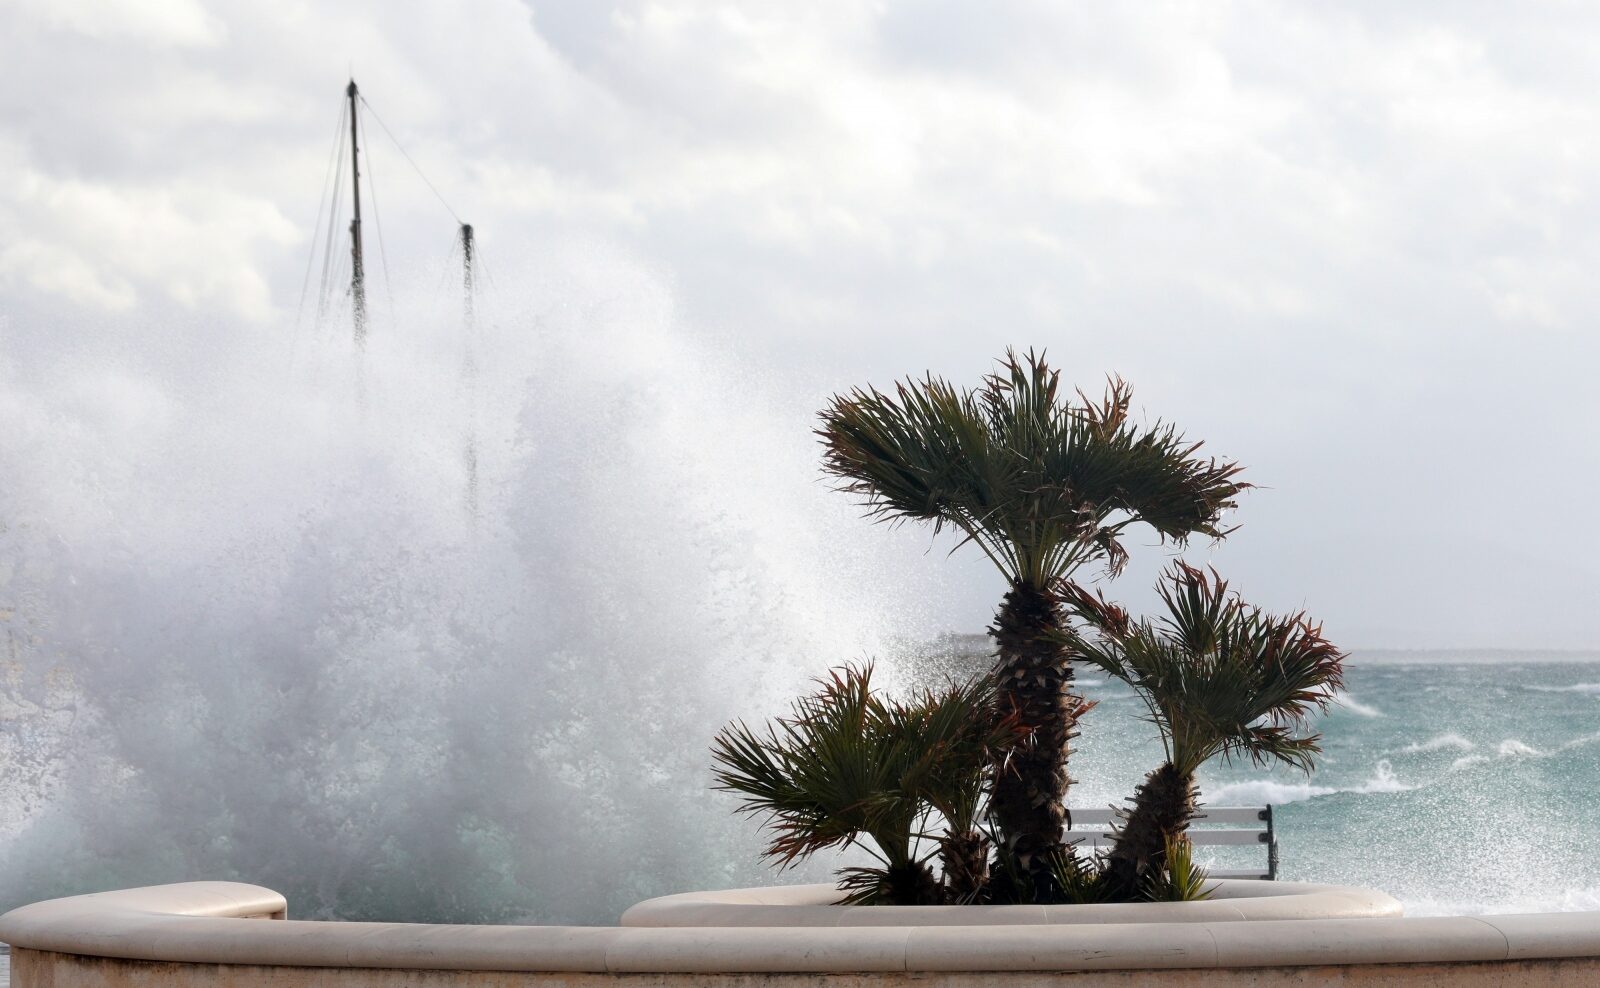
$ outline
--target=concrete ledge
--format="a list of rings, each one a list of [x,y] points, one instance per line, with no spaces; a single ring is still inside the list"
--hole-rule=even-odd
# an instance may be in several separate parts
[[[1224,922],[1250,920],[1287,920],[1396,917],[1402,915],[1401,903],[1382,892],[1357,887],[1235,879],[1214,881],[1216,890],[1209,901],[1173,903],[1122,903],[1044,906],[1022,905],[982,906],[837,906],[841,893],[831,884],[815,884],[683,893],[647,900],[629,908],[620,919],[623,927],[823,927],[846,926],[960,926]]]
[[[1026,971],[842,973],[683,974],[661,973],[615,974],[437,970],[411,970],[398,974],[393,970],[366,968],[293,968],[258,966],[182,964],[97,958],[23,950],[12,971],[16,988],[333,988],[570,988],[1042,988],[1045,984],[1074,988],[1367,988],[1396,985],[1430,988],[1563,988],[1597,983],[1600,964],[1590,958],[1465,963],[1234,969],[1118,970],[1043,973]]]
[[[887,988],[909,973],[988,972],[970,983],[1032,984],[1007,972],[1121,972],[1123,980],[1074,980],[1074,984],[1139,984],[1137,972],[1184,971],[1182,984],[1557,984],[1581,971],[1584,983],[1600,983],[1600,913],[1410,919],[1400,918],[1058,923],[1045,919],[1018,924],[813,927],[538,927],[304,922],[285,920],[283,898],[265,888],[229,883],[193,883],[75,897],[28,905],[0,917],[0,940],[12,943],[17,987],[138,983],[137,972],[154,984],[377,984],[373,971],[482,972],[624,976],[666,985],[706,984],[706,976],[809,974],[864,988]],[[1453,972],[1447,980],[1371,979],[1379,970],[1420,973],[1423,969]],[[1342,971],[1338,981],[1304,980],[1311,970]],[[1483,980],[1495,972],[1524,972],[1511,980]],[[1232,981],[1201,976],[1231,972]],[[700,979],[674,980],[668,975],[696,975]],[[550,983],[585,983],[571,976]],[[317,969],[296,976],[283,969]],[[771,893],[740,890],[740,897]]]

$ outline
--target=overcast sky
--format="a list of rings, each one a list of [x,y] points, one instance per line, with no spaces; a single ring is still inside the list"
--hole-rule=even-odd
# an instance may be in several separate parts
[[[205,3],[201,0],[5,0],[0,11],[0,358],[17,369],[58,336],[89,344],[176,320],[214,327],[217,348],[236,334],[270,334],[293,322],[342,87],[349,72],[510,279],[540,251],[619,255],[668,287],[676,325],[805,396],[928,370],[972,382],[1007,345],[1047,348],[1072,381],[1092,389],[1111,371],[1132,381],[1138,405],[1246,464],[1255,483],[1225,547],[1195,547],[1266,604],[1311,607],[1351,646],[1600,648],[1600,406],[1596,271],[1600,271],[1600,8],[1572,3],[836,3],[366,2]],[[374,150],[390,263],[437,281],[453,225],[431,194],[382,146]],[[964,559],[974,590],[949,624],[977,630],[996,597],[981,560]],[[1160,555],[1149,553],[1119,585],[1146,584]]]

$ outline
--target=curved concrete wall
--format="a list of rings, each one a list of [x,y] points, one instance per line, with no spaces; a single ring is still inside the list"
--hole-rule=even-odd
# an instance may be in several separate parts
[[[561,985],[572,988],[642,982],[672,988],[719,983],[749,985],[748,974],[762,974],[762,984],[842,988],[940,988],[957,984],[1017,988],[1039,984],[1039,972],[1075,972],[1072,985],[1305,985],[1309,984],[1544,985],[1600,983],[1600,913],[1484,917],[1202,921],[1179,923],[813,928],[672,928],[500,927],[285,921],[283,898],[267,889],[231,883],[193,883],[75,897],[26,906],[0,917],[0,940],[12,943],[16,988],[68,988],[81,985],[393,985],[399,968],[407,985]]]
[[[1048,906],[1030,905],[966,906],[837,906],[840,893],[832,884],[814,884],[685,893],[648,900],[631,907],[621,917],[621,926],[630,927],[950,926],[1068,924],[1172,923],[1396,917],[1402,915],[1401,903],[1384,893],[1357,887],[1250,880],[1216,880],[1212,899],[1197,902],[1123,903]]]

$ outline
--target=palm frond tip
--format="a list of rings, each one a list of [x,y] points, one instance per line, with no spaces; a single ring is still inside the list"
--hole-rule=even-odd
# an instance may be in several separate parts
[[[1170,762],[1183,774],[1190,774],[1210,757],[1247,757],[1260,764],[1277,760],[1308,771],[1320,746],[1320,736],[1304,730],[1310,713],[1325,709],[1342,685],[1342,653],[1303,612],[1274,616],[1244,602],[1215,571],[1206,571],[1177,560],[1163,575],[1159,590],[1167,612],[1159,621],[1135,620],[1098,593],[1074,583],[1063,584],[1059,597],[1077,623],[1061,634],[1078,659],[1132,686],[1140,695],[1168,745]]]
[[[1060,372],[1049,367],[1043,354],[1007,352],[996,370],[970,391],[933,376],[902,382],[889,395],[869,386],[836,396],[824,410],[818,434],[824,445],[824,468],[879,521],[928,521],[938,531],[950,526],[981,548],[1011,579],[1042,587],[1096,558],[1116,572],[1127,558],[1119,536],[1134,521],[1150,525],[1164,539],[1181,542],[1194,534],[1223,537],[1222,517],[1248,485],[1237,480],[1238,464],[1197,456],[1201,444],[1187,440],[1170,424],[1139,426],[1130,421],[1131,388],[1119,378],[1111,378],[1099,402],[1077,391],[1072,400],[1061,393]]]

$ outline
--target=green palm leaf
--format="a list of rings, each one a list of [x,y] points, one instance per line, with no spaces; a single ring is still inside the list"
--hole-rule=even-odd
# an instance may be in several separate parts
[[[739,811],[762,817],[771,835],[766,854],[784,868],[815,852],[861,842],[884,864],[880,869],[857,869],[844,875],[852,901],[868,901],[881,896],[926,897],[935,884],[918,849],[934,816],[943,820],[948,831],[966,835],[975,829],[984,795],[985,771],[1001,749],[1016,742],[1016,719],[998,715],[994,682],[987,676],[925,692],[908,701],[889,700],[872,690],[870,666],[850,666],[817,681],[818,690],[794,701],[791,716],[776,719],[761,733],[738,721],[725,727],[712,742],[716,788],[741,795]]]
[[[1303,732],[1308,715],[1327,706],[1342,683],[1342,652],[1323,637],[1321,628],[1302,612],[1276,617],[1246,603],[1217,575],[1177,561],[1165,572],[1158,590],[1167,612],[1159,621],[1131,621],[1123,610],[1078,584],[1064,584],[1060,599],[1079,624],[1061,634],[1078,658],[1135,688],[1166,743],[1170,760],[1181,774],[1190,774],[1211,757],[1247,757],[1260,763],[1280,761],[1308,770],[1319,747],[1319,735]]]
[[[890,395],[868,387],[836,397],[821,415],[826,470],[842,481],[841,488],[862,498],[873,518],[893,522],[916,520],[956,529],[978,546],[1013,580],[1042,587],[1097,558],[1117,570],[1126,556],[1118,536],[1130,523],[1145,522],[1165,538],[1181,542],[1194,533],[1222,536],[1221,517],[1247,485],[1235,480],[1239,465],[1195,456],[1201,444],[1188,441],[1170,425],[1137,426],[1130,421],[1131,388],[1115,377],[1098,403],[1078,392],[1075,402],[1061,394],[1059,374],[1039,355],[1010,352],[976,390],[960,390],[935,376],[903,382]]]

